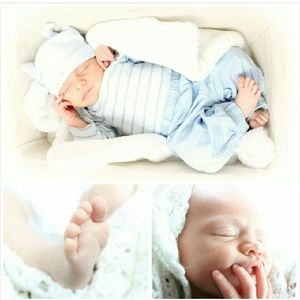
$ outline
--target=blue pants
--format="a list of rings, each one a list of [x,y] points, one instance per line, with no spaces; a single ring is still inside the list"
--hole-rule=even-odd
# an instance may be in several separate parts
[[[168,113],[172,119],[168,127],[167,141],[171,150],[174,155],[179,157],[192,167],[197,170],[209,173],[214,173],[220,170],[233,155],[243,136],[249,128],[240,108],[234,103],[238,92],[237,80],[240,75],[248,76],[255,80],[261,91],[261,97],[257,105],[257,109],[262,108],[267,109],[267,105],[264,99],[264,80],[262,72],[253,62],[246,53],[236,47],[232,47],[218,62],[215,67],[203,81],[197,82],[192,82],[177,73],[174,79],[177,83],[172,86],[172,90],[168,102],[173,104],[173,109]]]

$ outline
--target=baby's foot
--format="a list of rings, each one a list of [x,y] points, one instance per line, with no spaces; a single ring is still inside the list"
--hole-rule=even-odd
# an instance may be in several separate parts
[[[67,288],[75,289],[82,288],[91,281],[94,269],[99,255],[106,244],[108,237],[108,225],[106,221],[107,213],[107,204],[105,200],[98,197],[93,197],[90,202],[86,201],[82,202],[71,218],[70,222],[65,231],[65,238],[63,248],[64,260],[58,270],[55,265],[50,273],[55,280]]]
[[[261,92],[256,84],[254,80],[249,77],[240,76],[238,79],[238,93],[235,101],[242,111],[245,118],[248,118],[251,113],[252,112],[253,112],[256,106],[261,94]]]

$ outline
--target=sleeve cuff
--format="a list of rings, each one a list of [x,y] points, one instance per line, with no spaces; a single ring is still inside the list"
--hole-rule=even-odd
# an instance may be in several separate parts
[[[236,125],[237,130],[239,131],[241,135],[244,135],[247,131],[249,128],[249,126],[245,119],[245,118],[240,108],[233,102],[232,102],[227,106],[225,108],[226,113],[231,117],[231,118]]]
[[[256,106],[255,110],[262,109],[266,109],[266,110],[268,109],[268,105],[264,99],[265,98],[261,97]]]
[[[81,128],[69,127],[69,129],[71,133],[74,137],[84,138],[88,137],[92,137],[96,135],[98,130],[96,125],[93,123],[91,123],[86,126],[87,127]]]

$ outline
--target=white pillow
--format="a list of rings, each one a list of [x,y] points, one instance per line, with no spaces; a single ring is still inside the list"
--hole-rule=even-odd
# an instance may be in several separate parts
[[[110,46],[114,49],[133,58],[166,66],[182,74],[192,80],[198,81],[204,79],[224,53],[233,46],[245,48],[245,41],[241,34],[233,31],[229,31],[210,29],[199,29],[194,23],[177,21],[169,22],[161,21],[155,18],[142,18],[122,20],[118,20],[98,23],[89,29],[86,35],[86,40],[96,49],[100,44]]]

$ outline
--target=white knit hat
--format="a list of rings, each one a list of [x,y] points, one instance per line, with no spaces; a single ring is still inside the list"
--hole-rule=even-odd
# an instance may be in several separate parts
[[[60,88],[61,88],[64,82],[74,69],[87,60],[95,56],[95,49],[84,41],[85,40],[77,30],[68,26],[63,26],[60,32],[54,31],[55,23],[49,23],[44,26],[43,35],[46,39],[44,43],[40,47],[36,55],[34,63],[23,64],[21,69],[28,74],[32,78],[37,80],[47,88],[51,94],[58,96]]]
[[[178,241],[178,237],[184,227],[186,215],[189,207],[189,200],[192,193],[192,185],[158,185],[153,194],[152,219],[152,298],[190,298],[191,294],[190,286],[185,274],[185,270],[179,260]]]

